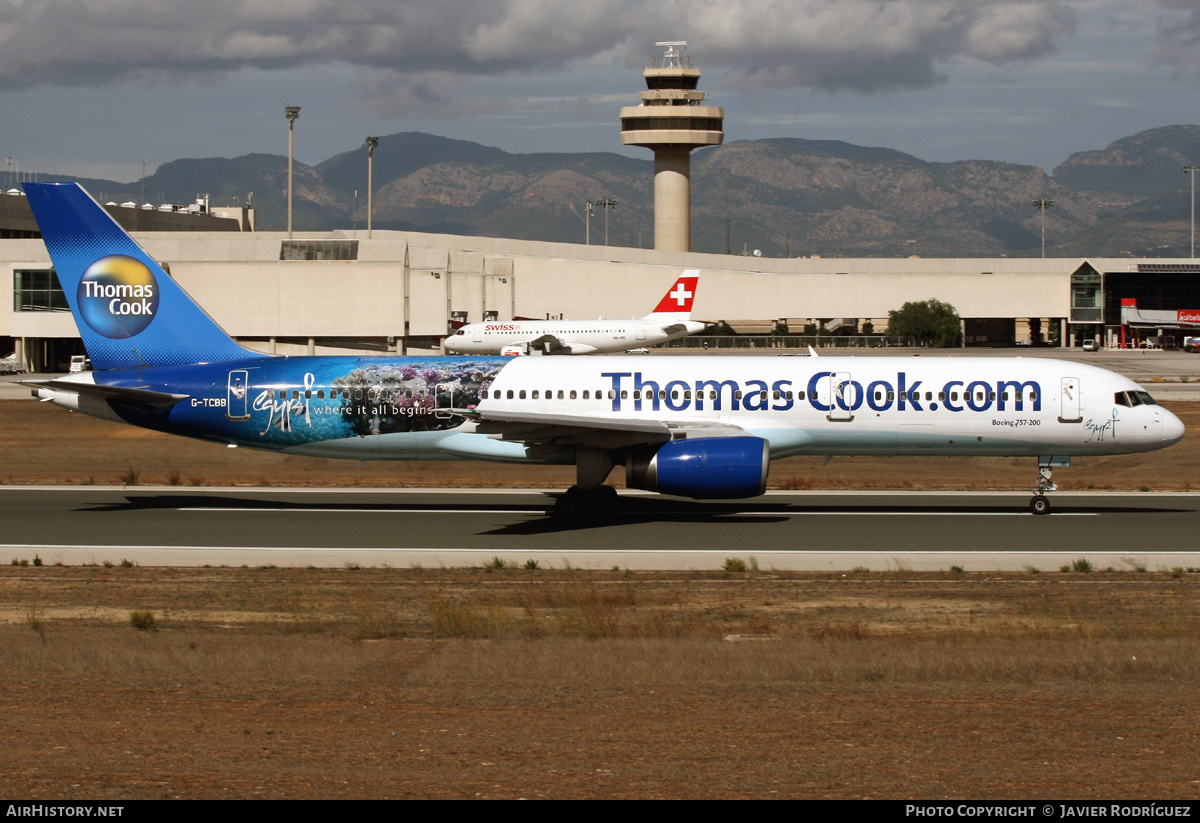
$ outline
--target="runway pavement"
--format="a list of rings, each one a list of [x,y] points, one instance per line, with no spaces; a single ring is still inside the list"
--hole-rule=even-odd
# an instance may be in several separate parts
[[[775,492],[747,501],[700,503],[624,491],[610,517],[587,524],[568,523],[545,514],[553,498],[537,491],[387,490],[280,490],[78,487],[0,487],[0,564],[13,558],[74,565],[131,560],[143,565],[413,566],[471,566],[499,557],[521,565],[532,559],[544,568],[717,569],[730,557],[756,561],[761,569],[822,570],[946,570],[955,565],[971,571],[1038,569],[1048,572],[1084,556],[1098,569],[1200,567],[1200,494],[1134,493],[1058,493],[1050,516],[1034,516],[1027,511],[1028,493]]]

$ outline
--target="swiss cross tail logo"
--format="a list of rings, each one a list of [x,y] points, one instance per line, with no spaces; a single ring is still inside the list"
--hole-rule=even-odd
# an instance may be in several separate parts
[[[660,313],[675,313],[690,312],[698,281],[698,276],[686,276],[678,278],[662,299],[654,311]]]

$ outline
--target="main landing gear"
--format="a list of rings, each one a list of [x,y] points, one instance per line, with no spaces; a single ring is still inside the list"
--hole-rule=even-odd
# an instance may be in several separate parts
[[[606,451],[595,449],[578,449],[576,458],[577,482],[555,501],[553,514],[564,519],[577,520],[601,516],[609,512],[617,501],[617,492],[612,486],[601,485],[613,468],[612,456]]]
[[[1052,481],[1053,467],[1058,466],[1070,466],[1069,457],[1047,456],[1039,456],[1038,479],[1037,485],[1033,490],[1034,495],[1029,502],[1030,511],[1036,515],[1048,514],[1051,509],[1050,501],[1046,498],[1046,493],[1056,491],[1058,487]]]

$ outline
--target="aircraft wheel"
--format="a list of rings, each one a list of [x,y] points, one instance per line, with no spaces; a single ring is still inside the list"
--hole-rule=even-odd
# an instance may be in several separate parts
[[[576,519],[582,514],[585,508],[583,504],[583,496],[572,487],[563,495],[557,499],[554,505],[553,512],[555,515],[564,519]]]
[[[1040,494],[1032,498],[1029,505],[1032,513],[1036,515],[1043,515],[1049,513],[1051,507],[1048,499]]]

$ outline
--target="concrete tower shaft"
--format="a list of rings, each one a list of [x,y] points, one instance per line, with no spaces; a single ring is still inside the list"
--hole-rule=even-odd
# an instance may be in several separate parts
[[[699,147],[723,144],[723,108],[702,105],[706,95],[697,89],[701,71],[690,63],[684,41],[666,41],[655,44],[666,49],[663,57],[654,59],[644,72],[648,90],[641,92],[641,104],[622,108],[620,112],[622,144],[646,147],[655,152],[655,249],[690,251],[690,152]]]

